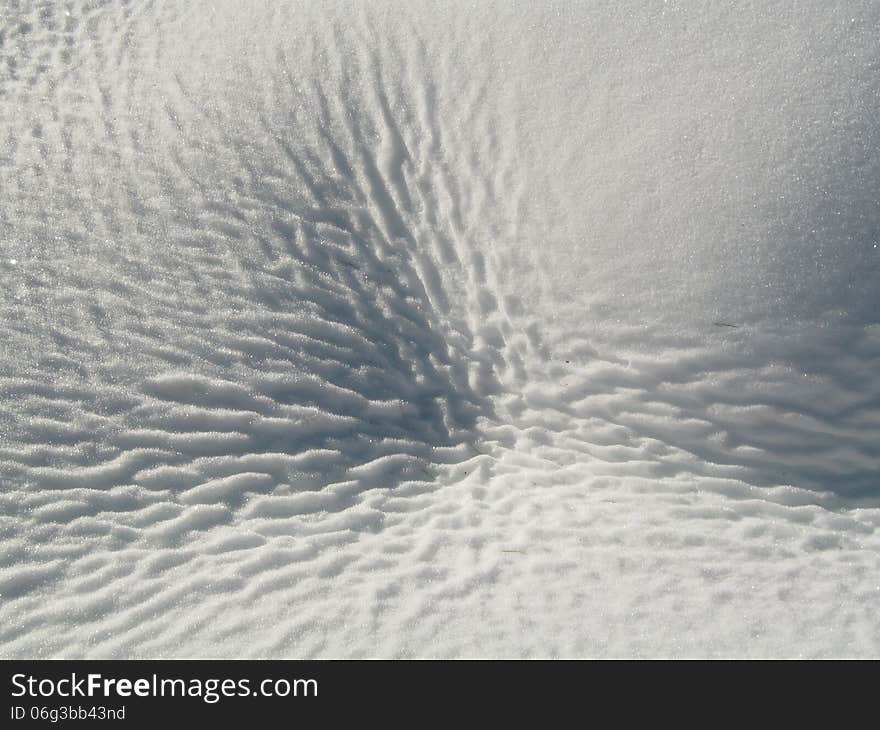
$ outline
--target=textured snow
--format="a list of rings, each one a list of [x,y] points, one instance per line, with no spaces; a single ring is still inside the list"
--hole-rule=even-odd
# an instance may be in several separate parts
[[[0,28],[0,657],[879,656],[880,634],[880,4],[871,1],[651,2],[104,2],[4,2]]]

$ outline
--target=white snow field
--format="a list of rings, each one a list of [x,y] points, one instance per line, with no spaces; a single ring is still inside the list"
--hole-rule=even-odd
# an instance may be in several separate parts
[[[547,657],[880,656],[880,3],[873,0],[584,0],[580,2],[326,2],[154,0],[3,0],[0,13],[0,646],[1,657]]]

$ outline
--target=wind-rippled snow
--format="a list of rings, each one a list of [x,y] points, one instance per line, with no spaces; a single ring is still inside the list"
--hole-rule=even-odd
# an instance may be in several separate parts
[[[880,44],[880,4],[860,1],[481,3],[91,2],[8,2],[0,12],[0,651],[4,657],[713,656],[877,656],[880,633]]]

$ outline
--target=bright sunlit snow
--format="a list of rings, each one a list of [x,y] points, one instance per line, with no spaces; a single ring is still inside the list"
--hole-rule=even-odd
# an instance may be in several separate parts
[[[0,657],[292,657],[879,656],[880,635],[880,4],[871,0],[585,0],[578,2],[11,1],[0,12]]]

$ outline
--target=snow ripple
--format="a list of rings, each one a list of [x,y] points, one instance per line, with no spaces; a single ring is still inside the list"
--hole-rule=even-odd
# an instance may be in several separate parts
[[[703,179],[721,164],[703,149],[688,150],[709,202],[666,212],[652,229],[650,189],[633,210],[619,211],[642,179],[608,182],[631,167],[630,144],[642,155],[656,140],[637,120],[607,127],[585,153],[564,135],[568,158],[557,167],[546,157],[560,140],[549,122],[537,142],[527,127],[556,113],[522,78],[538,51],[550,69],[559,20],[508,2],[449,15],[412,4],[102,3],[15,3],[0,12],[0,405],[0,646],[5,656],[335,656],[876,653],[880,448],[880,333],[875,322],[839,314],[808,321],[736,317],[711,305],[672,324],[653,314],[658,260],[705,262],[717,251],[679,251],[699,237],[689,218],[698,214],[727,241],[744,226],[735,208],[746,187],[719,192]],[[860,270],[859,294],[877,265],[863,244],[877,231],[864,190],[878,166],[869,143],[877,131],[866,117],[852,134],[863,154],[850,213],[838,227],[819,209],[824,232],[844,231],[859,254],[828,282]],[[611,221],[624,221],[631,278],[571,232],[589,213],[594,230],[619,246]],[[580,281],[595,260],[602,286],[626,288],[624,306]],[[822,279],[822,268],[799,264],[795,293]],[[877,54],[857,47],[855,83]],[[725,259],[705,280],[719,287],[734,265]],[[531,32],[519,56],[504,26]],[[569,266],[557,259],[561,237],[575,252]],[[590,114],[606,103],[584,91]],[[617,22],[600,2],[597,18]],[[584,115],[582,135],[599,123]],[[786,269],[771,249],[774,273]]]

